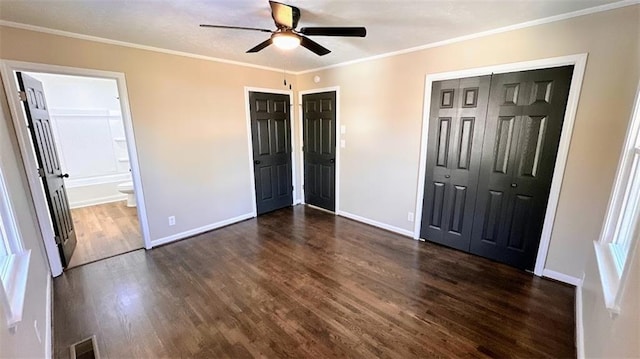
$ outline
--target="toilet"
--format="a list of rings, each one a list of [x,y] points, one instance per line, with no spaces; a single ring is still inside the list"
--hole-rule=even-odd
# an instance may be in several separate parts
[[[136,200],[134,192],[133,181],[128,181],[130,182],[125,182],[118,185],[117,184],[117,189],[118,191],[127,195],[127,201],[126,206],[129,207],[136,207]]]

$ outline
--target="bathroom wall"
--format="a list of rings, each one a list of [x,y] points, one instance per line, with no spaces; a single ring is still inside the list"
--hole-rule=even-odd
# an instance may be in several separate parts
[[[65,182],[71,207],[75,208],[126,199],[126,195],[118,192],[116,186],[120,183],[130,180],[129,161],[117,87],[115,80],[84,77],[34,73],[28,73],[42,82],[47,100],[58,152],[64,173],[68,173],[70,177]]]

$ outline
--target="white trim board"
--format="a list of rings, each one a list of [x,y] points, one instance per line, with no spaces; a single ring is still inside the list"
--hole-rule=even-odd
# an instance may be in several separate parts
[[[291,171],[293,192],[292,193],[292,206],[300,202],[296,200],[295,195],[297,192],[296,169],[297,154],[294,149],[296,143],[293,130],[294,112],[292,109],[294,108],[294,98],[292,90],[274,89],[244,86],[245,100],[245,106],[248,152],[249,164],[250,182],[251,186],[250,191],[252,199],[252,209],[253,217],[257,217],[257,205],[256,192],[253,152],[253,146],[251,126],[250,95],[250,92],[254,92],[289,95],[290,111],[289,113],[290,121],[291,157],[292,166]]]
[[[282,73],[284,70],[275,68],[219,58],[180,51],[161,48],[133,43],[82,34],[38,26],[3,20],[0,20],[0,26],[4,26],[14,28],[32,31],[54,35],[78,39],[113,45],[173,55],[190,58],[222,63],[240,66],[253,68]],[[296,73],[284,71],[286,73],[294,74]]]
[[[348,212],[342,211],[337,211],[337,215],[354,220],[355,221],[370,225],[376,227],[408,237],[412,238],[413,234],[410,230],[407,230],[384,223],[363,217]]]
[[[289,74],[298,75],[334,68],[342,67],[364,62],[420,51],[425,49],[437,47],[506,32],[550,23],[607,11],[629,6],[640,4],[640,0],[623,0],[607,4],[521,23],[444,40],[405,49],[385,53],[312,69],[297,71],[284,71]],[[0,20],[0,26],[4,26],[55,35],[138,49],[198,59],[278,72],[283,72],[281,69],[202,55],[121,41],[38,26],[3,20]]]
[[[255,217],[254,213],[249,213],[242,215],[218,222],[179,233],[165,237],[154,240],[151,243],[153,247],[155,247],[173,242],[217,229],[249,219]]]
[[[341,153],[341,144],[342,138],[340,108],[340,86],[332,86],[323,88],[311,89],[298,92],[298,109],[299,113],[298,120],[300,145],[298,149],[301,172],[301,180],[300,203],[305,203],[304,186],[304,158],[303,147],[304,143],[303,120],[304,113],[302,99],[304,95],[327,92],[335,92],[336,98],[336,102],[335,106],[336,114],[335,124],[336,128],[336,136],[335,145],[336,149],[335,168],[335,181],[334,185],[335,191],[335,213],[340,212],[340,175]]]
[[[535,275],[542,276],[547,256],[562,184],[578,105],[579,97],[585,71],[587,59],[587,53],[514,63],[471,69],[426,75],[425,82],[421,144],[415,213],[414,229],[413,238],[419,240],[422,214],[422,204],[424,196],[424,184],[426,168],[426,156],[428,140],[429,116],[431,104],[431,91],[433,82],[451,79],[530,70],[557,67],[570,65],[574,66],[561,135],[554,170],[539,247],[534,270]]]
[[[597,13],[634,5],[640,4],[640,0],[625,0],[616,2],[585,9],[544,18],[521,23],[476,33],[430,43],[418,46],[349,61],[327,66],[297,72],[294,74],[299,75],[352,65],[364,62],[377,60],[390,57],[421,51],[427,49],[439,47],[479,38],[507,32],[546,24]]]
[[[44,340],[45,350],[45,358],[50,359],[52,356],[53,343],[52,338],[53,333],[52,328],[53,297],[52,292],[53,292],[52,283],[52,278],[49,274],[47,277],[46,293],[45,316],[45,336]]]
[[[575,312],[576,334],[575,332],[576,339],[576,343],[577,359],[585,359],[584,346],[584,335],[583,312],[583,288],[581,284],[575,288]]]
[[[542,273],[542,277],[548,278],[568,284],[578,287],[581,287],[583,283],[583,279],[571,276],[555,271],[548,269],[544,269]]]
[[[69,204],[70,208],[73,209],[91,206],[101,204],[123,201],[127,199],[127,194],[117,194],[114,195],[84,200],[73,202],[70,201]]]
[[[37,164],[33,152],[30,135],[26,125],[26,120],[18,94],[19,91],[15,79],[15,72],[37,72],[64,75],[114,79],[117,84],[124,127],[132,175],[137,203],[137,212],[145,248],[150,250],[151,246],[149,229],[135,139],[125,77],[123,73],[36,63],[13,61],[0,59],[0,68],[14,126],[18,140],[19,146],[40,228],[42,234],[51,272],[54,277],[62,274],[62,266],[54,236],[52,224],[40,178],[37,173]]]

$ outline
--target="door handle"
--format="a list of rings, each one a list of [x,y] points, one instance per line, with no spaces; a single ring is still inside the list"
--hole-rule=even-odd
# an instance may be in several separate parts
[[[334,160],[333,158],[328,161],[331,163],[335,163],[335,158]]]
[[[444,177],[448,179],[448,178],[452,177],[448,174],[444,175]]]
[[[259,160],[254,160],[254,164],[257,165],[261,164],[261,161]]]
[[[517,183],[512,183],[511,186],[512,188],[516,188],[518,186]]]
[[[61,174],[56,177],[63,178],[69,178],[69,174],[67,173],[63,174]]]

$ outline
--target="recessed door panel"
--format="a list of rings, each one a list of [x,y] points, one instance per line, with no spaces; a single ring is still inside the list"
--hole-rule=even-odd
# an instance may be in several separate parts
[[[436,165],[442,167],[447,167],[448,162],[449,148],[450,134],[450,130],[451,118],[439,118],[439,126],[437,139],[438,143],[437,148],[437,156]]]
[[[430,226],[433,228],[441,229],[442,223],[442,218],[444,210],[445,184],[438,182],[434,182],[433,185],[432,206]]]
[[[290,129],[289,99],[287,95],[253,92],[249,92],[251,122],[257,215],[293,205],[291,162]]]
[[[497,241],[498,235],[498,230],[500,227],[500,223],[502,211],[502,206],[504,198],[504,193],[500,191],[493,191],[489,190],[489,198],[487,202],[487,206],[486,213],[484,217],[484,229],[482,237],[482,240],[494,243]]]
[[[471,151],[473,147],[473,138],[474,126],[475,118],[471,117],[467,117],[461,119],[459,147],[458,154],[458,169],[468,170],[470,165],[471,155]]]
[[[333,143],[334,137],[331,135],[332,131],[335,131],[335,126],[334,122],[332,118],[322,118],[319,120],[321,127],[319,139],[321,140],[321,151],[322,155],[328,156],[332,156],[335,151],[335,143]]]
[[[288,131],[289,133],[289,124],[287,118],[279,119],[272,120],[275,128],[275,137],[274,135],[275,143],[275,147],[274,152],[277,154],[285,154],[290,153],[289,140]]]
[[[546,117],[542,116],[524,116],[523,121],[521,149],[519,157],[519,176],[536,177],[543,150],[544,138],[546,130]]]
[[[257,137],[256,141],[257,149],[259,155],[269,155],[271,151],[271,146],[270,123],[269,119],[261,119],[257,121]]]
[[[457,234],[461,234],[463,227],[464,218],[465,214],[465,209],[467,190],[466,186],[454,186],[452,189],[453,192],[452,211],[450,218],[450,222],[449,231],[453,232]]]

